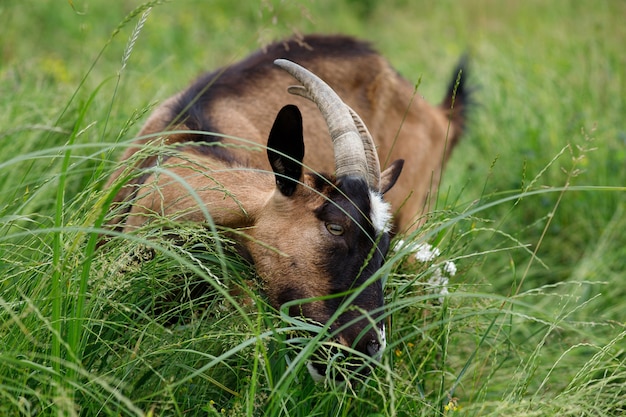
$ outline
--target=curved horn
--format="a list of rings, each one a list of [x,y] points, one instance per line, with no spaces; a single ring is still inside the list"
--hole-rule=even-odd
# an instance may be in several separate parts
[[[368,172],[368,183],[370,187],[375,190],[380,191],[380,184],[381,172],[379,160],[374,142],[374,141],[365,124],[357,113],[353,109],[346,105],[351,115],[361,138],[364,149],[367,162]]]
[[[309,99],[317,105],[328,126],[334,148],[336,175],[340,177],[350,175],[356,176],[366,179],[371,188],[378,190],[380,173],[377,157],[375,163],[367,154],[372,152],[367,151],[361,133],[367,131],[363,122],[357,116],[360,127],[352,114],[356,115],[324,81],[306,69],[290,61],[283,59],[278,59],[273,62],[297,79],[305,87],[290,87],[289,92]]]

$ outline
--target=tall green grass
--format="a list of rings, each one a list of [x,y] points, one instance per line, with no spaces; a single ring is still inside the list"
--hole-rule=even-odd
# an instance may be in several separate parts
[[[47,1],[27,7],[11,0],[0,4],[0,232],[0,415],[169,415],[374,416],[499,415],[618,416],[626,412],[625,317],[626,215],[626,128],[624,124],[626,85],[624,5],[616,2],[375,2],[241,2],[167,2],[103,4]],[[345,32],[370,39],[411,82],[431,102],[439,102],[457,56],[469,51],[475,96],[468,132],[449,164],[432,213],[419,233],[404,237],[378,275],[386,281],[388,348],[370,378],[349,384],[312,382],[304,365],[316,347],[329,345],[318,327],[270,308],[261,295],[262,285],[248,264],[228,250],[232,244],[224,234],[187,225],[176,227],[177,240],[151,229],[142,235],[119,235],[98,250],[96,244],[114,190],[102,188],[122,148],[126,147],[155,103],[182,88],[198,73],[237,60],[263,43],[292,32]],[[416,245],[436,246],[440,254],[425,262],[406,262]],[[450,260],[457,266],[444,297],[434,278]]]

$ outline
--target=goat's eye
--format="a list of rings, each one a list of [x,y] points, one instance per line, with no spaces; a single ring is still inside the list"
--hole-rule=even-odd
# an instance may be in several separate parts
[[[328,231],[332,234],[336,236],[340,236],[344,234],[344,229],[342,225],[331,223],[326,223],[326,227]]]

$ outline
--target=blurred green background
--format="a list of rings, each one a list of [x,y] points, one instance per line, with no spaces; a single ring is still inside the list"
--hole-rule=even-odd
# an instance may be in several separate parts
[[[523,301],[552,317],[557,317],[582,330],[524,347],[551,346],[543,353],[545,372],[530,382],[543,407],[558,395],[541,384],[567,361],[560,361],[573,346],[587,344],[612,352],[612,363],[623,367],[626,290],[623,277],[626,271],[626,105],[626,1],[472,0],[468,1],[350,0],[171,1],[167,2],[52,0],[31,1],[1,0],[0,11],[0,215],[2,231],[0,263],[2,300],[12,302],[10,288],[35,275],[51,248],[46,236],[16,245],[31,230],[51,226],[57,206],[57,187],[63,147],[73,136],[80,161],[71,166],[65,190],[67,224],[91,221],[71,217],[84,215],[84,193],[97,193],[114,166],[116,142],[131,140],[152,106],[183,88],[199,74],[236,61],[273,40],[302,33],[345,33],[368,39],[433,105],[441,100],[455,64],[465,52],[470,56],[469,82],[475,92],[468,131],[448,164],[435,211],[434,222],[458,218],[450,228],[430,237],[436,242],[446,242],[448,255],[455,258],[460,270],[451,283],[460,297],[468,290],[505,296],[532,295]],[[512,404],[519,400],[507,391],[507,376],[521,370],[513,365],[502,378],[488,378],[482,387],[477,375],[470,386]],[[573,415],[619,415],[625,405],[597,407],[584,395]],[[541,406],[528,406],[516,415],[541,415]],[[15,344],[0,336],[0,352],[15,350]],[[571,363],[584,363],[592,354],[586,351],[572,358]],[[149,5],[153,6],[139,32],[136,25]],[[449,350],[463,351],[461,333]],[[521,338],[536,335],[536,327],[529,326]],[[507,201],[498,200],[526,192],[536,193]],[[474,208],[481,209],[469,218],[462,214]],[[467,415],[481,415],[477,405]],[[9,334],[9,320],[0,333]],[[35,272],[21,276],[26,267]],[[596,369],[601,378],[603,364]]]

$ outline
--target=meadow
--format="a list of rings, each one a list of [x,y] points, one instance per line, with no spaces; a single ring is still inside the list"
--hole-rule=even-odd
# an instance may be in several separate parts
[[[0,416],[86,415],[145,416],[185,415],[222,416],[618,416],[626,413],[626,222],[626,3],[608,0],[590,1],[493,0],[445,1],[372,0],[142,1],[90,2],[81,0],[24,2],[3,0],[0,8]],[[456,62],[465,53],[469,58],[468,80],[474,91],[467,134],[449,161],[431,213],[417,234],[396,236],[405,242],[392,251],[379,275],[387,282],[388,346],[371,377],[352,383],[313,383],[304,364],[323,337],[303,337],[311,325],[269,307],[252,268],[228,250],[232,242],[207,228],[180,227],[178,245],[155,230],[142,235],[119,235],[102,249],[96,248],[112,192],[102,188],[122,152],[156,104],[181,89],[201,73],[236,61],[269,42],[296,33],[347,33],[370,40],[431,104],[440,102]],[[436,255],[422,262],[406,262],[414,245],[436,248]],[[444,294],[435,279],[449,261],[455,265]]]

